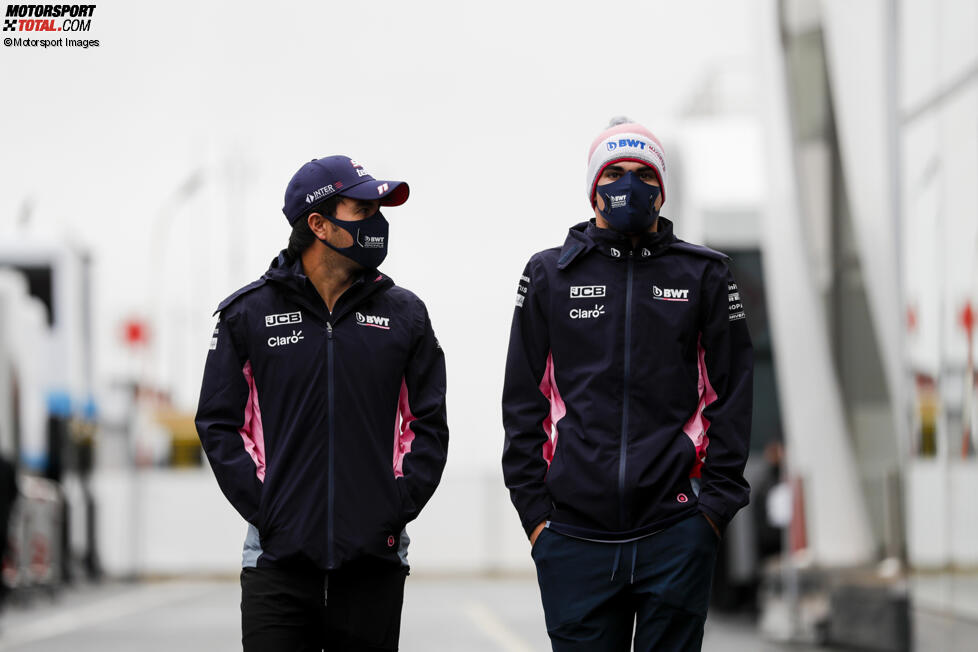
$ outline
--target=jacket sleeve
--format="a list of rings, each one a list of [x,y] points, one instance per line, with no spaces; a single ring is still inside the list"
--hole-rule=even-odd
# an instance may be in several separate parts
[[[752,412],[753,378],[753,352],[739,289],[726,265],[717,265],[706,275],[704,317],[700,338],[700,359],[705,368],[706,392],[715,394],[715,399],[706,406],[703,415],[709,425],[706,432],[709,442],[702,470],[699,508],[714,520],[722,530],[740,509],[749,502],[750,488],[743,474],[749,451]]]
[[[405,369],[399,404],[399,423],[395,454],[395,474],[403,505],[404,523],[415,519],[433,494],[440,481],[446,463],[449,438],[446,405],[446,373],[444,353],[435,335],[426,309],[422,304],[420,308],[423,323],[420,336],[415,341]]]
[[[257,527],[262,483],[258,475],[264,471],[263,452],[256,446],[255,415],[251,405],[251,390],[248,379],[252,369],[243,348],[233,335],[234,320],[224,320],[222,316],[215,329],[206,361],[195,424],[203,448],[221,489],[227,498],[244,519]]]
[[[504,480],[528,536],[539,523],[548,519],[552,510],[552,502],[545,485],[548,463],[544,455],[545,446],[550,442],[549,434],[544,426],[551,409],[549,398],[541,390],[550,353],[549,332],[544,308],[547,292],[544,274],[533,274],[536,267],[532,258],[524,270],[518,288],[506,363],[502,403],[502,411],[505,439],[502,457]]]

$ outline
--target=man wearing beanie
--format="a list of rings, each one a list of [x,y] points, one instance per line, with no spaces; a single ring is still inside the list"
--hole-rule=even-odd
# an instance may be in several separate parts
[[[748,502],[749,486],[742,475],[749,448],[752,394],[752,351],[740,294],[722,253],[677,239],[671,221],[658,215],[668,193],[664,149],[652,133],[638,123],[614,123],[594,140],[589,150],[586,190],[594,218],[571,227],[563,245],[533,255],[520,278],[511,333],[502,402],[505,442],[502,460],[506,484],[531,544],[550,638],[554,651],[628,651],[633,641],[635,651],[700,650],[719,538],[733,515]]]
[[[292,229],[289,243],[261,278],[234,293],[218,305],[219,319],[209,346],[196,420],[198,433],[221,490],[248,524],[241,577],[242,636],[244,651],[397,650],[407,560],[406,524],[417,516],[438,486],[446,459],[448,437],[445,402],[445,360],[422,301],[378,270],[388,248],[388,224],[378,207],[403,205],[410,191],[405,182],[376,180],[357,162],[344,156],[330,156],[304,164],[288,183],[283,211]]]

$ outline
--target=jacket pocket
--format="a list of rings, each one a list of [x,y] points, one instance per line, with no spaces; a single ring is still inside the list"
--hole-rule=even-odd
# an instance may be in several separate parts
[[[399,527],[399,529],[403,529],[407,522],[413,518],[412,516],[414,509],[412,500],[406,482],[403,478],[396,478],[395,476],[394,481],[397,498],[396,521],[394,525]]]
[[[259,500],[258,511],[256,517],[256,521],[254,525],[261,536],[264,536],[267,532],[267,499],[268,492],[263,489]]]

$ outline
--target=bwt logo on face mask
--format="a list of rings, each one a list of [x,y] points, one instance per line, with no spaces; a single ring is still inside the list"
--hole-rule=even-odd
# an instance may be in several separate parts
[[[646,146],[645,142],[637,139],[623,138],[616,141],[611,141],[607,143],[607,147],[608,151],[613,151],[620,147],[630,147],[645,150]]]
[[[657,300],[689,302],[688,296],[689,290],[685,289],[660,288],[657,286],[653,285],[653,298]]]
[[[366,315],[360,312],[356,312],[355,317],[359,326],[367,326],[386,330],[390,330],[390,318],[371,315]]]
[[[375,236],[362,235],[360,239],[361,246],[366,249],[383,249],[385,245],[385,237],[383,236],[373,237]]]

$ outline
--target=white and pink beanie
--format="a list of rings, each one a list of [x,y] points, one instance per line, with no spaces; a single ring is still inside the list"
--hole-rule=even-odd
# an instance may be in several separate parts
[[[628,122],[609,127],[592,142],[589,152],[587,172],[587,184],[589,201],[593,206],[597,182],[606,166],[621,161],[637,161],[650,166],[655,170],[660,186],[663,203],[666,195],[666,167],[663,148],[660,142],[648,129],[636,123]]]

